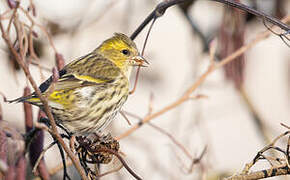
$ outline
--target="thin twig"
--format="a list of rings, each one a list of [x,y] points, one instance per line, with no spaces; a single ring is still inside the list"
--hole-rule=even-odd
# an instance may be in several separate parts
[[[190,167],[188,173],[191,173],[193,169],[193,166],[198,163],[200,163],[201,160],[204,156],[207,150],[207,147],[205,147],[202,152],[198,158],[195,158],[193,159]]]
[[[210,74],[214,71],[220,68],[226,64],[232,61],[244,53],[255,45],[259,42],[269,37],[270,33],[269,31],[266,31],[262,33],[257,35],[256,38],[249,43],[243,46],[237,50],[227,57],[223,59],[218,63],[214,66],[208,68],[206,72],[202,74],[198,80],[188,88],[184,94],[178,99],[172,103],[164,107],[160,110],[145,117],[144,118],[141,123],[137,123],[139,124],[133,126],[127,131],[116,138],[118,140],[122,139],[122,138],[126,137],[134,132],[139,128],[140,128],[142,124],[146,123],[159,116],[171,110],[188,100],[193,91],[195,91],[199,86],[199,85],[203,83],[208,76]],[[286,16],[282,21],[283,23],[290,21],[290,16]]]
[[[149,36],[155,22],[156,18],[152,20],[152,22],[146,35],[146,37],[144,41],[143,47],[141,52],[141,56],[144,56],[145,48],[147,44]],[[139,65],[137,69],[135,80],[133,89],[129,92],[129,94],[133,94],[136,90],[139,77],[140,69],[141,69],[141,65]]]
[[[44,156],[47,150],[49,150],[52,146],[56,144],[56,142],[52,142],[54,143],[51,143],[48,147],[44,148],[36,161],[33,167],[32,171],[35,175],[38,166],[40,162]]]
[[[121,163],[121,165],[114,169],[101,174],[96,175],[99,177],[97,178],[99,178],[109,174],[111,174],[115,172],[117,172],[124,167],[123,166]]]
[[[194,164],[198,163],[201,159],[205,153],[206,149],[206,148],[204,149],[199,158],[193,158],[191,154],[189,152],[175,137],[165,130],[157,126],[150,122],[147,124],[153,128],[166,136],[186,155],[189,159],[192,159],[192,162],[190,167],[188,171],[190,172],[192,169]],[[122,111],[125,113],[141,121],[142,121],[142,118],[132,113]],[[147,114],[150,114],[150,110],[154,108],[152,108],[152,103],[153,95],[151,95],[150,98],[149,109],[149,113]]]
[[[37,26],[46,36],[50,44],[50,45],[54,51],[56,55],[57,51],[56,48],[49,33],[45,28],[45,27],[40,24],[36,23],[29,13],[22,7],[20,6],[19,8],[26,16],[32,24]]]
[[[13,13],[9,20],[8,25],[6,32],[9,34],[11,25],[17,12],[18,6],[19,8],[19,2],[16,7],[15,9],[14,7]]]
[[[49,174],[51,175],[55,175],[57,173],[61,170],[63,170],[63,163],[59,163],[58,165],[53,168],[49,170]],[[66,164],[67,167],[71,166],[73,164],[72,161],[67,161]]]
[[[137,68],[135,80],[133,89],[129,92],[130,95],[134,93],[137,87],[138,79],[139,79],[139,75],[141,67],[142,66],[138,66]]]
[[[285,35],[289,34],[289,31],[285,33],[278,33],[273,31],[271,26],[270,28],[266,23],[264,19],[263,18],[263,23],[266,28],[274,34],[280,37],[283,42],[289,47],[290,47],[290,43],[289,45],[288,42],[286,40],[290,41],[290,39]]]
[[[45,70],[47,72],[51,72],[51,68],[45,66],[40,64],[38,61],[31,60],[30,63],[33,65],[37,66],[43,70]]]
[[[238,2],[230,0],[210,0],[218,2],[234,7],[252,14],[265,20],[279,27],[287,32],[289,32],[290,31],[290,27],[286,24],[271,16],[259,11]],[[156,19],[162,16],[168,8],[174,5],[183,3],[190,0],[167,0],[169,1],[164,1],[158,4],[156,7],[145,19],[132,34],[131,36],[130,36],[133,41],[138,35],[148,24],[151,20]]]
[[[141,179],[127,164],[121,156],[121,155],[118,154],[118,152],[116,152],[113,150],[106,148],[101,148],[99,149],[93,149],[90,151],[94,153],[101,152],[107,152],[116,156],[123,165],[128,172],[135,178],[138,180],[142,180]]]
[[[152,123],[148,122],[149,127],[150,126],[161,133],[167,136],[179,149],[183,151],[183,152],[189,159],[193,159],[192,155],[189,152],[182,144],[175,139],[175,137],[168,132],[161,128],[157,126]]]
[[[55,121],[49,107],[46,99],[44,98],[35,82],[30,73],[27,66],[24,63],[24,57],[20,57],[20,56],[16,51],[13,46],[9,37],[6,33],[3,26],[1,19],[0,21],[0,29],[2,33],[2,36],[5,42],[15,58],[15,59],[22,68],[27,78],[31,84],[42,103],[45,111],[50,121],[50,122],[52,129],[53,134],[63,147],[67,154],[69,155],[73,162],[76,168],[84,180],[87,180],[87,177],[78,160],[75,156],[66,145],[59,134],[56,125]]]
[[[247,12],[267,21],[270,22],[275,25],[286,31],[286,32],[290,30],[290,26],[282,22],[276,18],[272,16],[266,14],[260,11],[254,9],[250,7],[240,3],[236,1],[230,0],[212,0],[210,1],[214,1],[222,3],[239,9]]]
[[[290,126],[285,125],[287,124],[281,123],[280,122],[281,126],[282,126],[290,130]]]
[[[188,22],[192,29],[193,34],[195,34],[200,38],[203,45],[203,50],[204,52],[208,52],[210,48],[209,47],[209,37],[206,37],[200,29],[198,25],[196,24],[191,16],[190,10],[191,6],[195,3],[196,0],[192,0],[181,4],[179,4],[179,7],[185,18],[187,22]]]
[[[289,133],[290,135],[290,131],[286,131],[278,136],[270,143],[260,150],[250,163],[247,163],[244,168],[241,174],[230,176],[232,177],[226,178],[224,179],[226,180],[253,180],[282,175],[289,175],[290,173],[289,158],[290,160],[289,154],[289,150],[290,138]],[[270,163],[271,167],[270,169],[267,169],[259,171],[254,172],[250,172],[250,170],[260,159],[265,159]],[[275,145],[279,139],[280,140],[282,137],[286,137],[284,136],[288,136],[288,143],[285,151]],[[284,154],[285,158],[283,159],[273,156],[275,157],[269,157],[265,155],[264,154],[264,153],[269,151],[270,150],[274,150]],[[271,162],[279,162],[278,166],[276,166]],[[282,163],[283,161],[287,163]]]
[[[274,146],[277,141],[281,138],[289,134],[290,134],[290,131],[285,131],[287,132],[283,133],[275,138],[274,140],[267,145],[261,150],[260,150],[251,162],[246,164],[242,172],[242,174],[248,174],[248,173],[253,165],[256,164],[256,163],[260,158],[263,153],[270,149],[275,148]],[[277,148],[276,150],[278,150]]]
[[[128,125],[132,126],[130,125],[132,125],[130,121],[122,110],[121,109],[120,113],[125,120],[127,121]]]
[[[133,41],[137,36],[147,25],[150,21],[154,19],[155,20],[163,15],[167,9],[168,8],[174,5],[182,3],[189,0],[172,0],[168,1],[164,1],[158,4],[156,7],[145,19],[132,34],[130,37]]]
[[[226,180],[254,180],[266,178],[271,177],[283,175],[289,175],[290,173],[290,168],[287,166],[281,166],[283,167],[272,168],[258,171],[249,173],[249,174],[234,175],[234,176],[227,178],[223,179]]]
[[[5,16],[11,12],[13,11],[14,13],[14,10],[13,9],[9,9],[5,11],[0,15],[0,19],[3,20],[10,19],[10,16],[6,17]]]

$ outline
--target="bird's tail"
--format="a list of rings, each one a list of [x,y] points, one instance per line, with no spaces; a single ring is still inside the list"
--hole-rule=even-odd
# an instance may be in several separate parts
[[[40,106],[42,104],[39,98],[33,93],[33,94],[26,96],[20,97],[16,99],[10,100],[6,100],[6,102],[10,103],[14,103],[27,102],[34,105]]]
[[[28,103],[30,98],[31,100],[32,96],[33,95],[28,95],[30,96],[26,96],[20,97],[16,99],[10,100],[6,100],[6,102],[11,103],[18,103],[28,101]]]

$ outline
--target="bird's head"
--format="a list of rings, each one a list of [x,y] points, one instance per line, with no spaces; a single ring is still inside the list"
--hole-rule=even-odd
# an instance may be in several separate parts
[[[110,60],[117,66],[126,74],[130,73],[131,69],[130,67],[135,66],[145,66],[144,63],[148,63],[140,54],[137,48],[135,43],[127,36],[125,34],[119,33],[115,33],[114,36],[104,41],[104,42],[95,50],[106,58]]]

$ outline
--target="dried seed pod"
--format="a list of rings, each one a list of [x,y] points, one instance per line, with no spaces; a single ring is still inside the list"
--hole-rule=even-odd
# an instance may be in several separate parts
[[[106,151],[100,151],[103,149],[109,149],[113,151],[118,152],[118,151],[120,147],[119,142],[113,138],[109,133],[108,135],[102,136],[98,136],[94,135],[94,137],[90,136],[91,137],[86,137],[82,136],[76,137],[76,139],[78,143],[75,147],[75,148],[79,154],[79,157],[81,158],[81,162],[82,161],[93,164],[91,163],[107,164],[111,162],[113,158],[113,154],[110,153]]]

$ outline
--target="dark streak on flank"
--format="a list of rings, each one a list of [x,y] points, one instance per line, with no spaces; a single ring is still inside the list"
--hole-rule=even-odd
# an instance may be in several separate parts
[[[97,101],[101,101],[105,99],[106,96],[101,96],[103,97],[99,97]]]
[[[106,114],[112,110],[115,106],[113,105],[108,107],[103,111],[103,115]]]
[[[264,178],[267,178],[268,176],[267,170],[263,170],[262,172],[264,173]]]
[[[86,117],[91,113],[94,111],[92,110],[88,112],[84,115],[73,119],[68,120],[71,121],[80,121]]]
[[[116,91],[113,91],[111,95],[111,97],[114,97],[116,93]]]
[[[276,175],[277,171],[278,170],[274,168],[273,170],[272,168],[272,172],[270,176],[271,176],[271,177]]]

